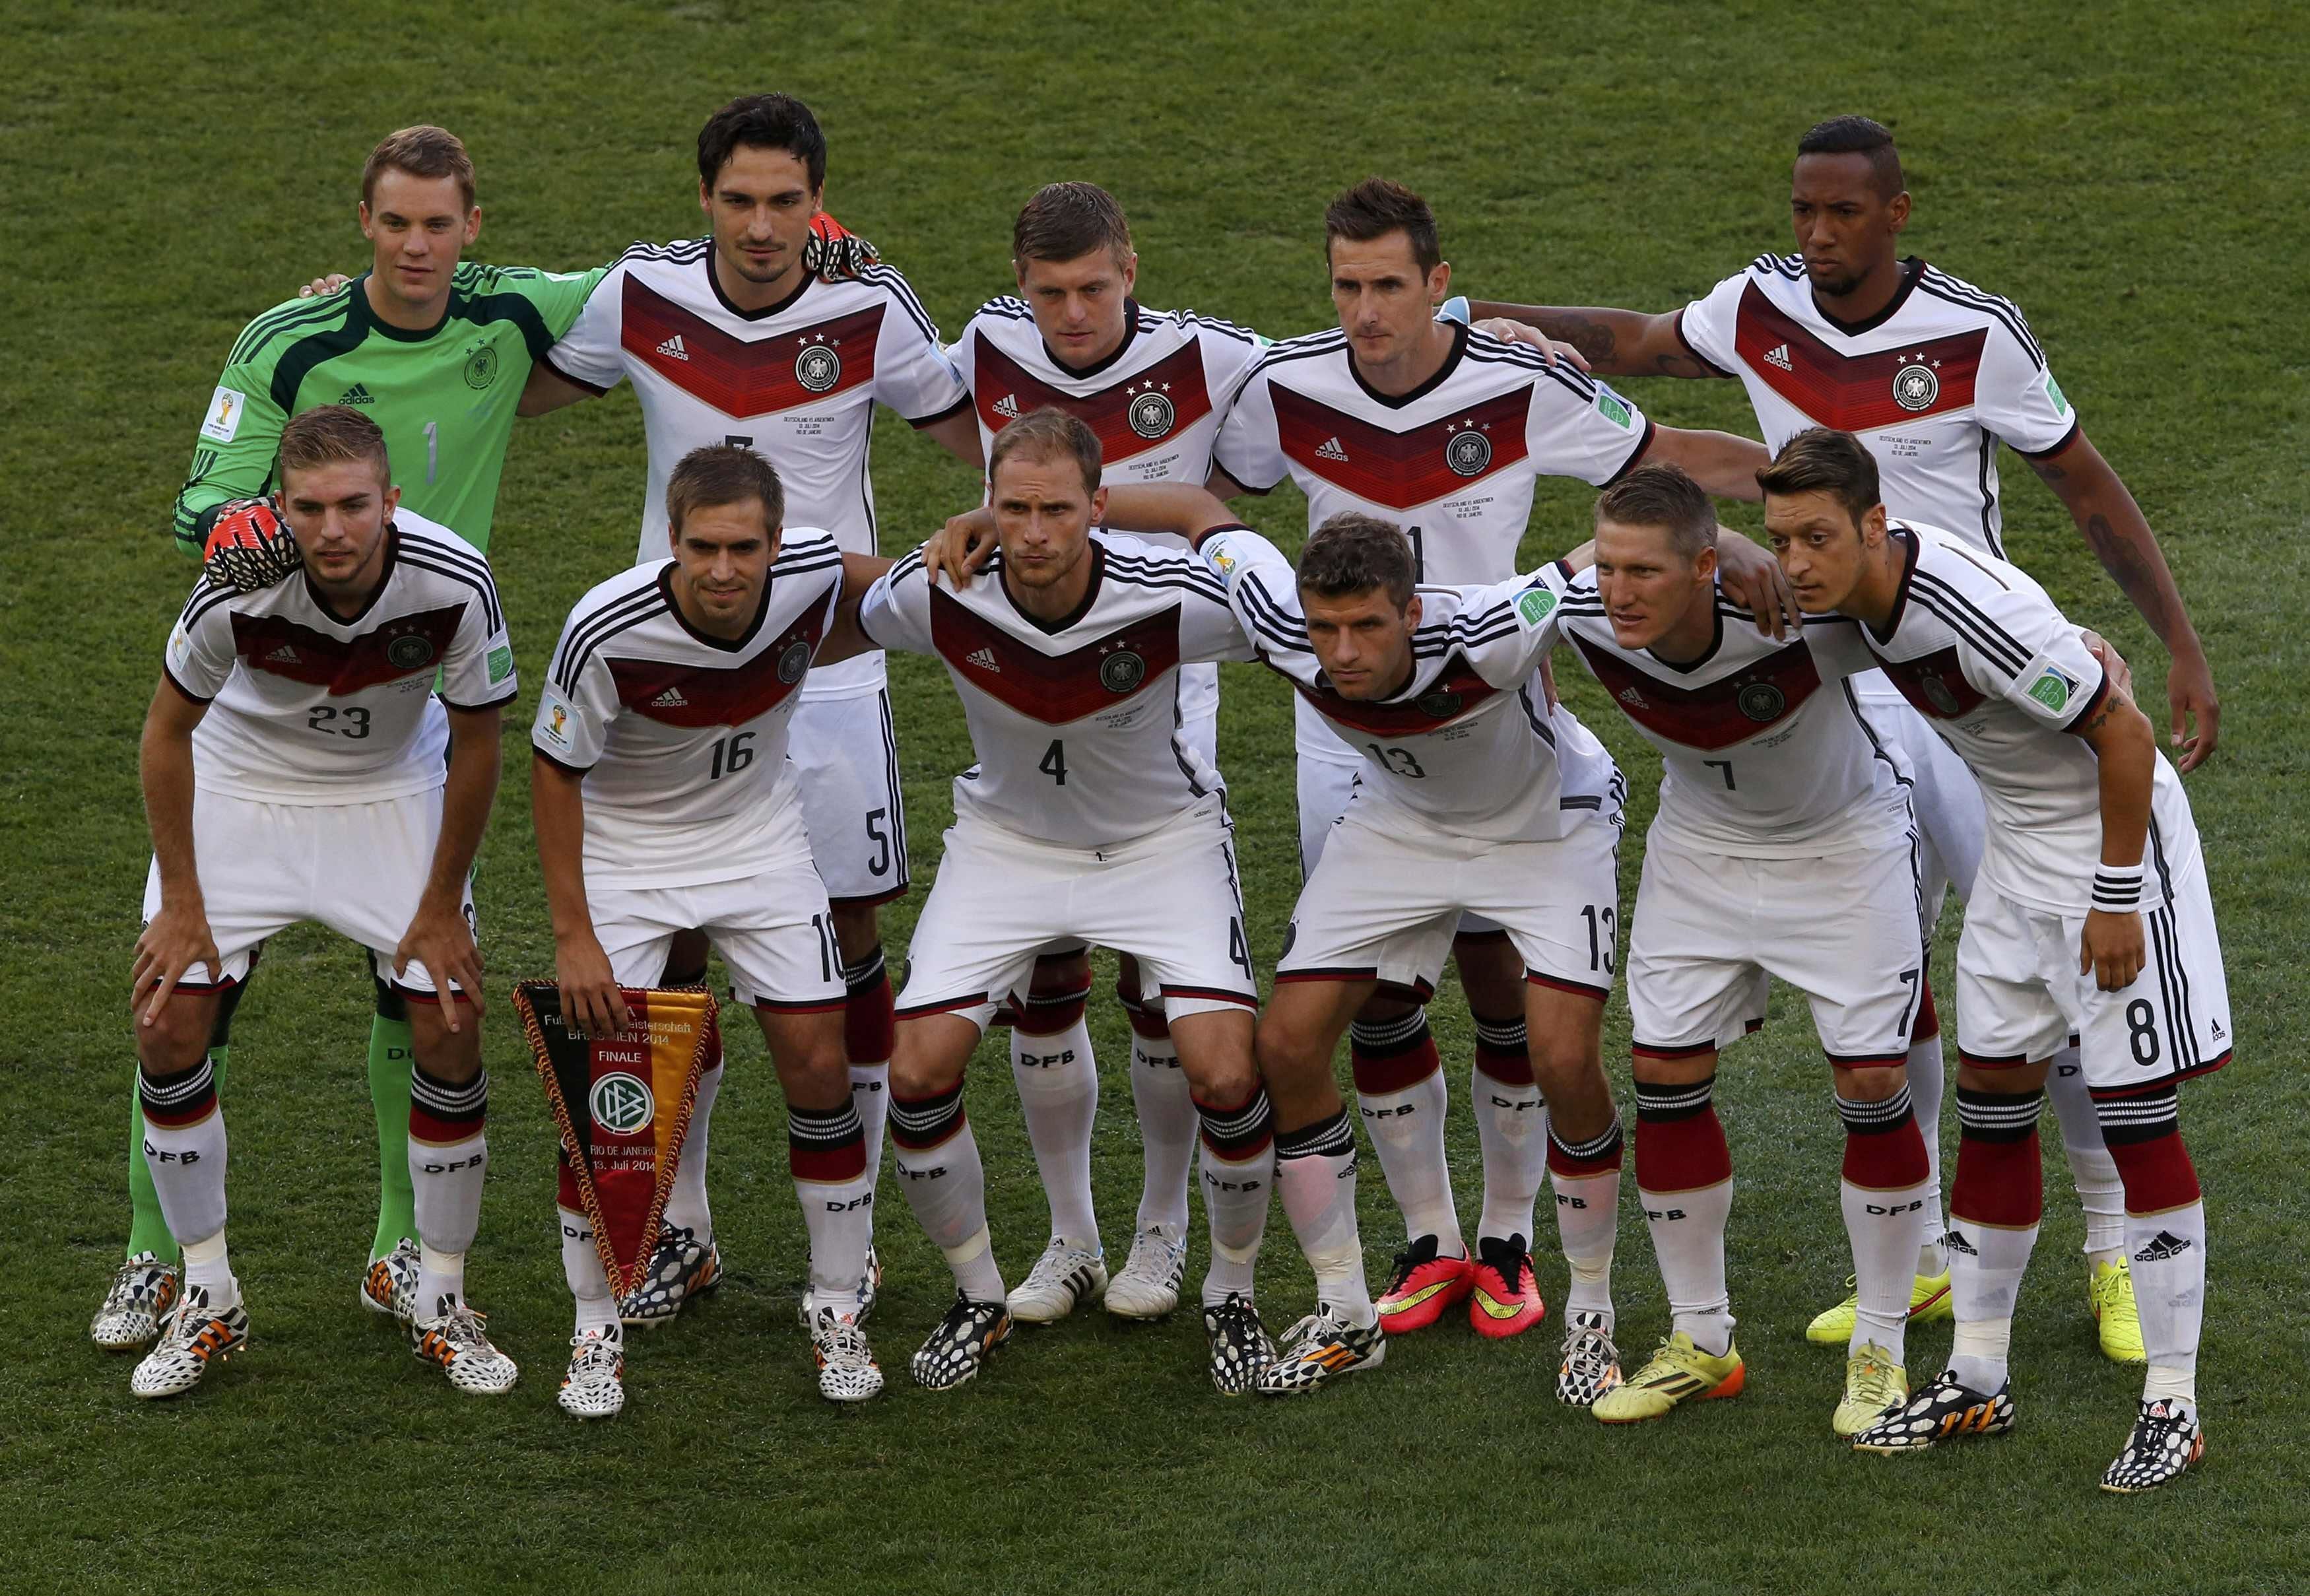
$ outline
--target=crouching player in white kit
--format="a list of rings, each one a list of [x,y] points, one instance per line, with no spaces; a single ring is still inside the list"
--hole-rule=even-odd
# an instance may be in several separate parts
[[[1568,711],[1549,708],[1538,669],[1557,636],[1557,608],[1573,571],[1561,562],[1495,585],[1417,586],[1414,548],[1394,525],[1354,510],[1329,516],[1309,539],[1297,569],[1265,539],[1228,521],[1222,506],[1192,489],[1116,490],[1115,518],[1195,536],[1260,654],[1365,761],[1349,802],[1299,898],[1257,1044],[1261,1071],[1275,1106],[1276,1176],[1285,1208],[1316,1275],[1318,1309],[1294,1327],[1259,1384],[1264,1394],[1295,1394],[1382,1361],[1388,1338],[1366,1282],[1355,1215],[1355,1141],[1333,1073],[1333,1053],[1356,1011],[1382,984],[1430,994],[1463,913],[1485,915],[1503,927],[1523,967],[1525,1025],[1536,1082],[1550,1106],[1550,1154],[1574,1315],[1611,1311],[1609,1285],[1622,1136],[1600,1058],[1601,1018],[1612,977],[1623,779],[1602,747]]]
[[[1932,528],[1888,522],[1874,459],[1853,434],[1818,429],[1797,434],[1763,473],[1767,531],[1803,610],[1853,616],[1869,655],[1975,773],[1988,811],[1987,841],[1958,951],[1959,1155],[1950,1195],[1952,1282],[1957,1329],[1950,1367],[1910,1402],[1858,1436],[1856,1447],[1882,1453],[1920,1450],[1947,1437],[2002,1433],[2015,1421],[2007,1361],[2013,1310],[2038,1225],[2043,1192],[2036,1129],[2050,1055],[2079,1034],[2088,1085],[2125,1187],[2126,1239],[2149,1367],[2132,1435],[2101,1481],[2112,1492],[2162,1486],[2201,1457],[2204,1444],[2194,1387],[2205,1278],[2206,1226],[2197,1178],[2178,1129],[2176,1083],[2228,1063],[2232,1049],[2226,977],[2191,807],[2144,715],[2111,682],[2040,586],[2020,570]]]
[[[860,1326],[874,1180],[844,1048],[845,984],[825,887],[813,864],[786,738],[812,666],[862,652],[851,606],[889,562],[842,552],[826,532],[783,526],[784,490],[769,462],[741,444],[694,449],[669,474],[665,499],[672,557],[619,574],[586,594],[566,622],[533,730],[534,823],[552,916],[564,1012],[594,1037],[617,1034],[628,1020],[619,987],[656,984],[675,935],[699,927],[729,967],[734,1000],[753,1007],[788,1106],[790,1166],[809,1233],[811,1283],[803,1305],[825,1398],[856,1402],[879,1393],[883,1382]],[[558,1401],[578,1418],[610,1417],[623,1407],[621,1316],[565,1164],[560,1193],[562,1255],[578,1310],[572,1359]],[[702,1167],[677,1173],[702,1184]]]
[[[281,550],[282,577],[253,592],[197,587],[172,634],[142,742],[142,780],[155,852],[134,973],[144,1153],[169,1230],[183,1241],[186,1286],[155,1346],[132,1375],[132,1392],[149,1399],[186,1392],[248,1340],[250,1321],[226,1253],[226,1131],[205,1049],[221,993],[245,980],[265,938],[301,921],[317,921],[370,949],[378,978],[407,1001],[415,1048],[408,1151],[421,1257],[409,1319],[414,1350],[467,1392],[499,1394],[517,1378],[464,1296],[465,1259],[477,1231],[486,1156],[480,984],[468,874],[498,785],[499,712],[517,691],[509,641],[487,562],[448,530],[397,508],[382,431],[360,412],[325,405],[287,421],[278,444],[279,507],[295,546]]]
[[[997,434],[988,464],[999,556],[951,593],[937,587],[920,554],[905,559],[865,595],[858,625],[875,646],[931,654],[945,664],[961,698],[979,763],[955,782],[956,819],[910,948],[891,1071],[890,1140],[913,1211],[953,1268],[958,1297],[912,1360],[917,1382],[942,1390],[968,1380],[1012,1328],[986,1223],[983,1168],[961,1100],[965,1066],[1002,998],[1025,987],[1038,953],[1086,941],[1135,957],[1144,1000],[1161,1002],[1203,1123],[1203,1185],[1213,1257],[1202,1290],[1214,1383],[1224,1394],[1249,1391],[1272,1353],[1250,1299],[1274,1158],[1268,1107],[1252,1062],[1256,996],[1223,791],[1180,729],[1180,664],[1252,656],[1213,575],[1190,554],[1091,531],[1107,507],[1098,437],[1081,419],[1051,408],[1032,412]]]
[[[1836,665],[1818,667],[1807,640],[1856,629],[1842,617],[1816,618],[1784,641],[1764,635],[1716,585],[1716,522],[1707,494],[1674,466],[1644,466],[1606,490],[1597,502],[1594,567],[1566,593],[1559,612],[1565,635],[1618,707],[1663,755],[1663,777],[1636,902],[1628,966],[1637,1116],[1635,1158],[1639,1193],[1673,1315],[1670,1332],[1646,1366],[1594,1401],[1597,1419],[1618,1424],[1660,1418],[1685,1401],[1737,1395],[1746,1380],[1727,1289],[1724,1242],[1732,1191],[1731,1156],[1712,1098],[1719,1049],[1743,1034],[1764,976],[1778,976],[1807,994],[1846,1132],[1839,1196],[1857,1279],[1859,1311],[1833,1428],[1849,1437],[1909,1395],[1903,1359],[1913,1262],[1924,1225],[1930,1172],[1904,1069],[1926,967],[1917,915],[1917,834],[1898,751],[1879,748]],[[1593,1359],[1611,1385],[1614,1357]]]

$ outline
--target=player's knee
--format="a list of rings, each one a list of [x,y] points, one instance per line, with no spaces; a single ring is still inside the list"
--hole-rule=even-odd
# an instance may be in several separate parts
[[[1833,1071],[1837,1093],[1851,1102],[1880,1102],[1896,1097],[1906,1085],[1906,1071],[1903,1065],[1837,1069]]]
[[[146,1072],[158,1075],[177,1075],[197,1066],[207,1051],[214,1022],[206,995],[172,995],[151,1027],[141,1024],[142,1006],[137,1007],[136,1043],[139,1063]]]
[[[1402,1019],[1422,1005],[1414,994],[1401,990],[1383,987],[1375,991],[1355,1011],[1355,1023],[1368,1025],[1381,1025]]]
[[[451,1085],[462,1085],[473,1080],[482,1069],[479,1019],[470,1004],[455,1001],[458,1030],[449,1029],[449,1002],[421,1001],[407,1004],[414,1062],[434,1079]]]
[[[1593,1040],[1584,1034],[1576,1035],[1555,1029],[1527,1028],[1527,1049],[1535,1080],[1551,1097],[1559,1086],[1603,1080],[1601,1055]],[[1675,1077],[1662,1076],[1663,1082]]]
[[[1191,1063],[1183,1050],[1180,1063],[1187,1076],[1193,1095],[1197,1101],[1221,1106],[1238,1104],[1250,1097],[1260,1082],[1260,1073],[1248,1049],[1230,1048]]]
[[[942,1094],[952,1089],[963,1077],[966,1061],[955,1061],[942,1049],[929,1045],[916,1024],[900,1024],[890,1063],[890,1085],[893,1098],[913,1100]]]

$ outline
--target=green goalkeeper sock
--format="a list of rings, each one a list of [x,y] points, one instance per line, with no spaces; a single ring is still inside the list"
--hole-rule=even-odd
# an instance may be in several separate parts
[[[413,1048],[411,1028],[405,1021],[378,1017],[373,1019],[369,1054],[369,1088],[376,1115],[379,1162],[379,1204],[378,1223],[369,1255],[372,1262],[391,1253],[400,1239],[416,1237],[413,1195],[408,1160],[408,1134]]]
[[[150,1250],[162,1264],[175,1264],[180,1251],[163,1217],[143,1151],[144,1128],[136,1069],[132,1066],[130,1142],[128,1166],[133,1221],[125,1255],[132,1259]],[[217,1090],[222,1092],[230,1050],[229,1046],[213,1046],[207,1053]]]

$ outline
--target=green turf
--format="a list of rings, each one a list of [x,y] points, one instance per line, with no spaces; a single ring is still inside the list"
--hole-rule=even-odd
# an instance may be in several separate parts
[[[8,1481],[0,1590],[560,1587],[843,1590],[2281,1591],[2310,1583],[2301,1421],[2300,1037],[2310,1003],[2300,973],[2303,358],[2300,96],[2310,39],[2295,7],[2118,3],[2071,16],[2003,4],[1387,8],[784,6],[157,8],[10,5],[0,403],[0,653],[14,698],[0,726],[1,932],[0,1185],[0,1472]],[[2206,638],[2228,709],[2221,755],[2191,783],[2222,919],[2240,1062],[2187,1097],[2184,1118],[2214,1214],[2203,1470],[2161,1496],[2121,1502],[2091,1488],[2127,1425],[2139,1377],[2097,1358],[2083,1308],[2078,1221],[2048,1118],[2048,1217],[2017,1340],[2023,1426],[2009,1439],[1900,1464],[1854,1457],[1827,1434],[1840,1369],[1800,1334],[1846,1272],[1833,1186],[1841,1139],[1800,1003],[1729,1061],[1720,1097],[1742,1182],[1731,1247],[1749,1393],[1652,1429],[1607,1432],[1550,1400],[1554,1328],[1500,1347],[1451,1327],[1400,1343],[1383,1371],[1304,1405],[1225,1405],[1209,1391],[1193,1319],[1129,1330],[1092,1319],[1020,1339],[976,1386],[933,1397],[905,1382],[904,1357],[946,1296],[946,1273],[898,1200],[885,1203],[886,1297],[873,1326],[892,1389],[858,1413],[821,1403],[790,1312],[802,1243],[760,1038],[738,1036],[716,1131],[716,1208],[734,1279],[717,1299],[633,1347],[628,1416],[581,1430],[551,1406],[569,1320],[555,1248],[549,1130],[505,1004],[490,1019],[495,1167],[473,1277],[525,1381],[493,1404],[455,1395],[352,1300],[371,1217],[372,1146],[361,1066],[368,991],[351,950],[308,932],[280,939],[240,1019],[230,1089],[235,1246],[257,1340],[210,1390],[147,1407],[82,1333],[126,1231],[120,1124],[131,1054],[120,1002],[145,858],[134,752],[166,624],[192,576],[167,542],[167,510],[221,355],[242,322],[319,268],[359,269],[353,176],[384,130],[427,118],[459,130],[481,166],[484,260],[573,266],[694,230],[694,129],[727,94],[769,85],[802,92],[832,138],[829,206],[906,269],[949,334],[1006,276],[1009,218],[1033,186],[1065,176],[1109,186],[1134,219],[1144,294],[1291,334],[1324,325],[1319,209],[1336,186],[1382,169],[1429,195],[1463,286],[1504,297],[1667,308],[1786,239],[1782,186],[1793,137],[1820,115],[1866,108],[1895,124],[1906,149],[1921,253],[2022,303],[2094,436],[2158,527]],[[497,522],[497,561],[531,686],[569,603],[628,558],[642,488],[641,429],[627,395],[517,429]],[[1295,886],[1289,712],[1280,683],[1230,667],[1222,733],[1258,949],[1272,958]],[[2011,544],[2071,612],[2130,651],[2153,704],[2163,660],[2045,492],[2007,461]],[[502,984],[550,964],[517,735],[478,884],[491,968]],[[968,757],[948,687],[920,661],[895,666],[917,886],[934,872],[949,777]],[[1040,1203],[999,1055],[972,1089],[1003,1262],[1015,1279],[1040,1242]],[[875,481],[894,547],[969,500],[971,474],[888,426]],[[1108,1245],[1125,1245],[1139,1167],[1116,1009],[1095,1023],[1108,1083],[1096,1149]],[[1634,1204],[1623,1207],[1619,1296],[1625,1343],[1638,1355],[1665,1311]],[[1753,429],[1736,386],[1650,382],[1634,391],[1664,421]],[[1449,992],[1434,1006],[1455,1078],[1454,1162],[1463,1201],[1478,1189],[1463,1017]],[[1656,768],[1590,686],[1569,694],[1635,778],[1627,898]],[[1583,535],[1585,491],[1544,490],[1525,553],[1553,553]],[[1272,1319],[1307,1301],[1308,1279],[1277,1215],[1263,1291]],[[1366,1162],[1363,1233],[1376,1271],[1395,1238],[1376,1167]],[[1301,505],[1284,491],[1253,517],[1296,542]],[[1944,1349],[1940,1328],[1913,1340],[1913,1369]],[[888,916],[896,951],[918,898]]]

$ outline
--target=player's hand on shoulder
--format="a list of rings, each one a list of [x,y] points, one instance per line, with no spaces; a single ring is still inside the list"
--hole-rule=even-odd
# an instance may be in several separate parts
[[[2146,949],[2143,919],[2139,912],[2089,909],[2082,928],[2080,974],[2093,973],[2099,991],[2118,992],[2132,984],[2146,965]]]
[[[922,550],[926,576],[934,588],[942,573],[958,592],[985,566],[996,546],[996,525],[993,513],[982,506],[973,510],[949,519],[942,528],[925,542]]]
[[[630,1018],[610,964],[596,938],[589,931],[557,938],[556,973],[564,1018],[590,1038],[604,1039],[621,1034]]]
[[[452,1031],[460,1030],[456,1004],[449,1001],[449,987],[454,983],[478,1017],[484,1012],[482,962],[462,903],[429,895],[421,903],[394,956],[395,974],[403,975],[412,961],[422,965],[442,1000],[443,1015]]]
[[[2103,666],[2113,693],[2132,703],[2132,675],[2129,664],[2107,639],[2090,629],[2080,629],[2080,637],[2092,657]]]
[[[1755,615],[1759,634],[1780,639],[1801,628],[1802,618],[1785,577],[1774,555],[1736,531],[1720,525],[1717,529],[1716,545],[1720,584],[1726,596]]]
[[[1591,369],[1589,362],[1574,345],[1555,341],[1533,325],[1505,317],[1492,317],[1473,324],[1476,328],[1500,341],[1533,349],[1541,353],[1550,367],[1568,364],[1585,373]]]
[[[860,277],[866,269],[881,263],[879,252],[871,242],[851,232],[832,217],[821,212],[812,217],[803,249],[804,270],[829,282]]]
[[[152,995],[138,1017],[142,1026],[154,1025],[184,973],[196,965],[205,965],[213,977],[221,961],[202,902],[196,898],[189,902],[164,900],[160,912],[145,925],[135,944],[132,976],[132,1001],[143,1000],[149,990]]]
[[[230,501],[221,507],[204,545],[203,566],[204,577],[212,586],[241,593],[259,592],[301,568],[301,554],[274,499],[268,497]]]
[[[316,278],[299,289],[299,298],[305,299],[332,295],[343,290],[351,280],[346,274],[336,273],[330,273]]]

